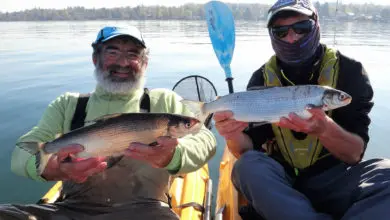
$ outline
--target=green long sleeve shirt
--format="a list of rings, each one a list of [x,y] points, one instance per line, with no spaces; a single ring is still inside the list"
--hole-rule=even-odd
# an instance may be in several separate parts
[[[43,115],[38,124],[27,133],[18,139],[17,143],[12,155],[11,164],[11,170],[16,174],[40,181],[46,181],[38,175],[35,163],[36,157],[23,149],[18,147],[18,143],[23,142],[45,142],[52,141],[57,136],[69,132],[71,123],[77,103],[78,93],[65,93],[50,103]],[[200,168],[215,154],[216,148],[216,140],[213,134],[204,125],[200,132],[195,135],[189,135],[179,140],[179,144],[170,163],[165,167],[171,174],[192,172]],[[85,121],[91,121],[106,114],[140,112],[140,100],[144,90],[138,90],[130,94],[124,95],[111,94],[106,92],[98,86],[91,95],[86,108],[87,113]],[[154,113],[170,113],[181,114],[191,116],[192,114],[180,101],[181,97],[172,91],[164,89],[154,89],[150,91],[150,111]]]

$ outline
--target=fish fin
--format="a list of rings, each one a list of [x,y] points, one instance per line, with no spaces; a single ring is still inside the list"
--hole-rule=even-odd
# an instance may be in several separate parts
[[[106,163],[107,161],[107,169],[112,167],[120,161],[124,156],[123,154],[118,154],[111,156],[107,158]]]
[[[73,161],[71,160],[73,160],[71,156],[67,156],[64,160],[61,161],[61,163],[69,163]]]
[[[157,141],[153,142],[148,145],[151,146],[151,147],[159,145]]]
[[[36,155],[36,164],[38,175],[40,175],[41,176],[45,169],[49,161],[49,160],[53,154],[50,154],[46,153],[42,150],[40,150],[40,153]]]
[[[36,156],[35,159],[36,159],[35,164],[37,168],[37,171],[38,175],[41,175],[49,161],[49,160],[52,155],[45,152],[44,153],[43,146],[44,148],[44,143],[34,142],[21,142],[17,144],[17,146]]]
[[[100,116],[102,117],[97,117],[96,119],[89,121],[84,122],[87,124],[88,123],[95,123],[100,121],[104,121],[108,119],[115,118],[120,116],[124,114],[122,113],[113,113],[115,114],[111,114]]]
[[[18,147],[22,149],[23,149],[31,154],[37,154],[40,150],[41,149],[43,148],[44,144],[39,142],[21,142],[17,144]]]
[[[308,108],[304,109],[306,110],[300,112],[296,112],[296,113],[300,118],[304,119],[308,119],[312,117],[312,115],[308,110]],[[314,108],[318,108],[320,107],[316,107]]]
[[[271,123],[267,121],[264,121],[260,122],[253,122],[249,123],[249,126],[250,128],[257,127],[267,124],[269,124]]]
[[[199,121],[203,123],[206,119],[208,115],[205,111],[204,113],[204,107],[205,103],[200,101],[196,101],[184,99],[183,99],[179,101],[181,102],[187,107],[188,107],[191,112],[196,116],[193,116],[199,120]]]
[[[322,105],[317,106],[313,104],[309,104],[307,105],[306,105],[305,109],[308,110],[309,109],[313,109],[317,108],[321,109],[325,107],[326,106]]]
[[[262,90],[271,88],[276,87],[278,86],[252,86],[254,87],[250,87],[246,90],[250,91],[253,90]]]

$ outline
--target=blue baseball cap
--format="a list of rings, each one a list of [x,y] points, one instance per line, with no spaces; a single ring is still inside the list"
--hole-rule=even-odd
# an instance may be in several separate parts
[[[310,17],[316,15],[317,15],[317,11],[311,1],[312,0],[279,0],[269,9],[268,13],[267,22],[267,27],[269,27],[274,19],[276,14],[277,14],[282,11],[294,11],[298,13],[306,15]]]
[[[139,29],[134,26],[121,27],[111,26],[106,26],[100,30],[95,41],[91,44],[94,45],[99,44],[116,37],[121,36],[128,36],[134,39],[140,43],[146,49],[146,45],[141,32],[140,33]]]

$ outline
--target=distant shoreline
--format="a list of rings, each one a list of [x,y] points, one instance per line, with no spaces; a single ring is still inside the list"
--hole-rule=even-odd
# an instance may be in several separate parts
[[[98,8],[70,7],[62,9],[44,9],[38,8],[14,12],[0,12],[0,22],[25,21],[82,21],[113,20],[137,21],[150,20],[205,20],[204,4],[186,4],[178,7],[172,6],[145,6],[129,7],[107,8]],[[316,2],[315,5],[321,19],[343,21],[355,21],[390,22],[390,5],[386,6],[382,5],[366,4],[349,4],[323,3]],[[268,10],[271,5],[255,3],[251,4],[247,3],[226,3],[231,8],[235,20],[254,21],[266,20]]]
[[[16,23],[20,22],[33,23],[39,23],[60,22],[95,22],[104,21],[127,22],[125,21],[132,22],[142,22],[142,21],[146,22],[151,21],[151,22],[156,21],[167,22],[172,21],[191,22],[195,22],[204,21],[204,19],[194,19],[190,20],[186,19],[140,19],[136,20],[116,19],[95,19],[93,20],[12,20],[8,21],[0,20],[0,23]],[[338,22],[349,23],[373,23],[390,24],[390,21],[385,20],[385,21],[363,20],[336,20],[328,18],[321,18],[320,21],[322,23],[334,23]],[[259,20],[253,20],[237,19],[234,21],[239,22],[266,22],[266,20],[265,19]]]

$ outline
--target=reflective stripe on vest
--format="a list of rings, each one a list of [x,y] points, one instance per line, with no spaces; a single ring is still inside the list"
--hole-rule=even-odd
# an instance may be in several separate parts
[[[272,124],[272,128],[280,151],[284,159],[294,168],[303,169],[315,163],[316,161],[331,154],[328,154],[319,156],[322,151],[323,147],[317,138],[308,134],[305,139],[301,140],[296,139],[290,129],[282,128]],[[321,63],[318,84],[335,88],[336,84],[337,84],[339,68],[336,50],[327,48]],[[281,72],[277,65],[276,58],[274,55],[265,66],[264,75],[264,80],[265,86],[282,86],[281,81]],[[331,116],[331,111],[329,111],[327,115]]]

